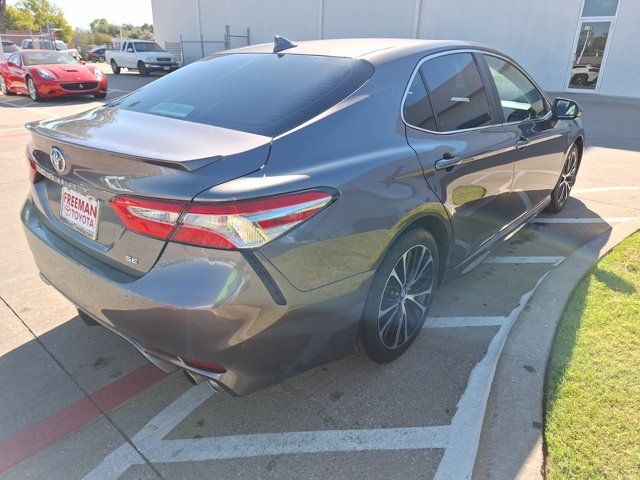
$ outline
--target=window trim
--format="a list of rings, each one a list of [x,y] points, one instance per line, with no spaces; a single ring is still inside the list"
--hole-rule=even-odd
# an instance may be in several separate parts
[[[484,78],[483,69],[488,69],[486,61],[482,58],[482,65],[478,65],[477,54],[486,54],[491,55],[506,61],[518,68],[541,94],[548,107],[550,103],[544,92],[530,76],[512,60],[505,56],[491,51],[477,48],[465,48],[448,50],[431,54],[420,59],[414,68],[406,87],[400,105],[400,116],[403,122],[407,127],[432,134],[441,135],[448,135],[480,130],[502,126],[522,123],[523,121],[505,122],[464,129],[448,131],[434,131],[422,128],[412,125],[405,120],[404,115],[404,105],[411,85],[415,77],[423,63],[430,59],[442,56],[461,53],[471,53],[479,71],[491,109],[495,108],[496,96],[496,86],[492,78],[490,87],[484,83],[488,80]],[[551,117],[552,112],[550,107],[548,112],[545,116],[530,121],[541,121],[546,120]],[[428,85],[425,84],[429,97],[430,95]],[[500,112],[500,119],[504,120],[504,116]],[[437,114],[436,116],[436,126],[437,124]]]

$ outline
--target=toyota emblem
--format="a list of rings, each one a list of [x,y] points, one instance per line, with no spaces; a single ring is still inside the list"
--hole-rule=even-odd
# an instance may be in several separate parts
[[[57,147],[52,147],[50,155],[50,160],[52,165],[57,172],[61,173],[65,170],[66,166],[66,161],[62,150]]]

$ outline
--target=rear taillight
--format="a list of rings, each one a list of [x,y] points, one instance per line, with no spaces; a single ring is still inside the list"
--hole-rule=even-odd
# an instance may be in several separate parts
[[[280,236],[320,211],[332,202],[335,195],[325,190],[310,190],[301,192],[270,197],[232,202],[196,202],[192,203],[144,199],[120,196],[111,200],[114,208],[127,228],[142,234],[171,241],[212,248],[231,249],[242,249],[259,247]]]

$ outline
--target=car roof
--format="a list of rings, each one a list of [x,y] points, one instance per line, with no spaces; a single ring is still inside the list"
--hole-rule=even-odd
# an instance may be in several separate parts
[[[294,40],[295,46],[280,53],[292,54],[363,58],[375,61],[376,57],[381,56],[388,58],[389,55],[400,57],[420,52],[429,53],[429,51],[436,51],[459,48],[478,48],[492,50],[487,47],[476,43],[454,40],[405,39],[395,38],[349,38],[341,39],[303,41],[298,42]],[[266,43],[241,48],[224,52],[227,53],[273,53],[273,43]]]

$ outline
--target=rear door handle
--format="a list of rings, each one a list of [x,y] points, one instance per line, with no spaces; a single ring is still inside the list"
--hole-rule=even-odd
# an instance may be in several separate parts
[[[437,160],[435,163],[435,170],[442,170],[447,169],[462,163],[462,156],[453,156],[449,154],[445,154],[442,159]]]
[[[526,147],[530,142],[530,141],[528,138],[524,137],[520,137],[519,140],[516,141],[515,146],[516,149],[522,149]]]

